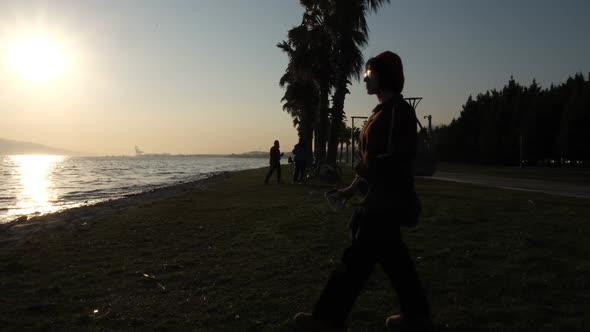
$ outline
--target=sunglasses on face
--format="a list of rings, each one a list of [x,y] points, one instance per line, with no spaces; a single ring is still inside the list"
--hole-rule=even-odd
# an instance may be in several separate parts
[[[364,74],[364,78],[369,78],[367,79],[371,78],[371,70],[369,69],[367,69]]]

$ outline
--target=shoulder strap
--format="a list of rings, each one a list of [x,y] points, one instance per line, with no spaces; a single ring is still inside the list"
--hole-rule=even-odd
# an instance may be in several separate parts
[[[395,106],[393,103],[391,113],[391,119],[389,132],[388,149],[388,153],[386,154],[391,155],[393,152],[394,147],[393,142],[393,134],[394,124],[395,110]]]
[[[394,150],[393,137],[394,124],[395,110],[395,103],[392,104],[391,116],[391,120],[390,124],[389,133],[388,150],[387,155],[391,155],[392,154]],[[415,119],[421,131],[424,130],[424,129],[419,120],[414,109],[414,113]]]

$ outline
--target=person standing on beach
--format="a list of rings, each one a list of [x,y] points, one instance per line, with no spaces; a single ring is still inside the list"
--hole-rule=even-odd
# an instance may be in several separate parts
[[[284,154],[280,152],[280,145],[278,140],[275,140],[273,146],[270,150],[270,158],[269,162],[270,164],[270,168],[265,179],[265,184],[268,184],[271,177],[276,168],[277,176],[277,182],[282,184],[281,177],[281,172],[280,159]]]
[[[298,144],[295,145],[292,151],[294,158],[295,168],[293,176],[293,183],[299,182],[302,183],[304,179],[305,175],[307,159],[309,158],[309,154],[306,149],[304,140],[300,138]]]
[[[413,226],[417,223],[420,212],[420,203],[415,192],[412,161],[416,153],[417,131],[417,122],[414,109],[401,96],[404,83],[403,65],[399,56],[388,50],[367,61],[364,80],[368,94],[377,96],[379,103],[375,108],[360,134],[361,162],[355,167],[356,177],[349,186],[336,192],[331,198],[344,202],[358,193],[364,195],[363,201],[354,211],[351,224],[352,244],[344,250],[341,262],[331,275],[314,308],[313,313],[299,313],[294,317],[295,323],[301,330],[329,331],[346,330],[345,322],[357,297],[368,279],[375,265],[379,263],[389,278],[397,294],[402,314],[386,318],[386,329],[393,331],[429,331],[432,327],[430,308],[412,259],[402,239],[400,227],[404,225]]]

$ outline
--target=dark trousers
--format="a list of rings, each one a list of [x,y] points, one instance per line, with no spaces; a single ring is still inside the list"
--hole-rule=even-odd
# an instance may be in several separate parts
[[[265,183],[269,183],[268,182],[272,175],[275,169],[276,169],[277,173],[277,181],[280,182],[281,180],[281,167],[279,162],[272,162],[270,165],[270,167],[265,180]]]
[[[360,206],[353,215],[352,227],[353,233],[352,244],[344,250],[341,263],[332,273],[313,311],[314,318],[326,321],[336,327],[343,326],[357,297],[368,279],[375,265],[379,263],[389,278],[397,294],[404,320],[411,326],[412,322],[422,317],[430,315],[430,309],[412,259],[405,244],[402,240],[399,226],[391,216],[385,217],[383,213],[368,213]]]
[[[295,168],[293,178],[293,182],[300,181],[302,182],[304,179],[306,167],[306,162],[304,161],[295,161]]]

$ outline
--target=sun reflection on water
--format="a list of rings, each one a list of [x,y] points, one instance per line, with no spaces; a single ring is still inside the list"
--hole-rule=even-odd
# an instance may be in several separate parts
[[[19,214],[46,213],[56,210],[51,202],[57,198],[57,194],[53,189],[51,174],[54,168],[65,157],[52,155],[20,155],[12,157],[16,165],[16,174],[23,189],[17,194],[17,211],[13,211]]]

